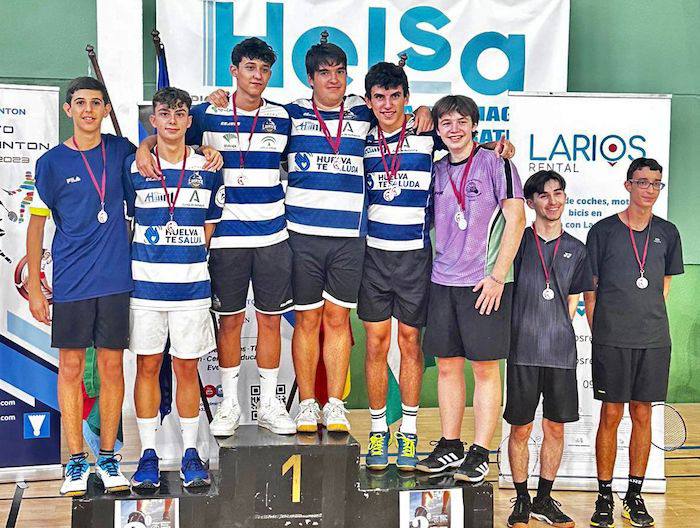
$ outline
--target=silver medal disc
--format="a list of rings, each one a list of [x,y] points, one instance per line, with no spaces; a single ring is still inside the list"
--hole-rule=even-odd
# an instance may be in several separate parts
[[[383,197],[385,201],[392,201],[396,196],[396,195],[393,188],[388,189],[383,192]]]
[[[238,185],[242,186],[245,185],[246,181],[246,179],[245,175],[241,174],[237,177],[237,181]]]
[[[393,187],[395,196],[399,196],[401,193],[401,189],[398,185],[394,185]]]
[[[165,227],[167,232],[175,232],[178,226],[178,224],[173,220],[171,220],[166,223]]]
[[[98,212],[97,216],[97,219],[99,223],[103,224],[107,222],[108,218],[108,216],[107,212],[103,209],[102,209]]]
[[[639,289],[644,289],[648,287],[648,280],[645,276],[641,276],[636,280],[636,284]]]
[[[467,229],[467,221],[463,218],[458,221],[458,228],[463,231]]]
[[[550,300],[554,299],[555,295],[553,290],[548,287],[543,290],[542,295],[545,300]]]

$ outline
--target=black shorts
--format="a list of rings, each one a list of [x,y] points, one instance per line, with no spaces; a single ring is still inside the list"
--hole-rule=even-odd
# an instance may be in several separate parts
[[[543,417],[553,422],[562,423],[576,422],[579,418],[578,409],[578,396],[576,370],[559,368],[517,365],[507,362],[507,371],[506,382],[507,386],[504,418],[510,425],[527,425],[533,421],[541,396],[543,397]]]
[[[594,398],[606,402],[626,403],[632,401],[648,402],[665,401],[667,396],[671,351],[671,347],[640,349],[621,348],[592,343],[592,375]]]
[[[51,344],[53,348],[75,349],[93,347],[97,348],[122,349],[129,348],[129,316],[130,292],[126,292],[84,300],[54,303],[51,328]]]
[[[211,249],[209,257],[209,267],[212,291],[212,311],[222,315],[232,315],[245,311],[250,282],[252,281],[255,308],[258,312],[274,315],[284,313],[294,308],[291,279],[292,273],[292,253],[287,240],[261,248],[227,248]]]
[[[405,251],[387,251],[369,247],[366,249],[362,279],[359,294],[357,313],[361,320],[369,322],[378,322],[387,320],[392,316],[404,324],[420,328],[426,324],[432,260],[432,247],[427,247],[419,250]]]
[[[365,252],[365,238],[353,238],[330,237],[290,233],[289,243],[293,253],[293,270],[292,281],[296,310],[309,310],[321,307],[325,299],[339,306],[347,308],[356,308]]]
[[[508,356],[510,345],[510,333],[513,284],[507,283],[504,289],[499,309],[489,315],[482,315],[474,307],[480,292],[473,292],[473,287],[465,287],[445,286],[431,282],[430,287],[427,322],[423,346],[424,352],[439,358],[464,357],[472,361],[484,361],[504,359]]]

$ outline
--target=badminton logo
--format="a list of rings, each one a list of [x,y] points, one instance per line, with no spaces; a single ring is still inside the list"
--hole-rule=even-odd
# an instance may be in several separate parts
[[[49,276],[52,269],[52,256],[50,251],[44,250],[42,255],[40,273],[40,282],[43,294],[50,304],[53,296],[52,289],[47,276]],[[14,276],[15,285],[19,293],[24,299],[29,300],[28,285],[28,275],[29,277],[27,256],[25,255],[16,266]]]
[[[21,196],[21,200],[19,208],[19,214],[14,211],[7,209],[4,204],[0,203],[7,213],[8,220],[22,224],[25,221],[26,215],[33,198],[35,187],[35,180],[33,175],[30,171],[26,171],[24,180],[17,188],[10,190],[2,188],[3,192],[10,196]]]
[[[23,435],[24,439],[33,439],[50,438],[50,413],[26,413],[24,416],[24,420]]]

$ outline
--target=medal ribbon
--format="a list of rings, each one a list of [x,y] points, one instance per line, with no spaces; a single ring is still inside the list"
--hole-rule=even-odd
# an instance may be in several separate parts
[[[72,141],[75,148],[80,154],[88,173],[97,192],[101,203],[101,210],[104,210],[106,191],[106,152],[105,145],[103,140],[100,141],[103,162],[103,166],[101,182],[101,188],[98,184],[97,180],[85,155],[78,145],[74,137],[72,137]]]
[[[161,176],[160,181],[165,193],[166,199],[168,204],[170,219],[172,221],[174,216],[174,212],[176,204],[182,185],[185,171],[188,147],[185,147],[181,171],[175,195],[171,202],[170,194],[169,194],[165,180],[165,176],[162,170],[157,146],[155,148],[155,154],[158,167]]]
[[[250,133],[248,139],[248,145],[244,155],[241,148],[238,118],[236,103],[236,92],[233,93],[232,100],[233,114],[235,131],[237,136],[239,156],[240,168],[244,170],[245,160],[250,149],[256,126],[259,116],[261,106],[259,106],[254,117]]]
[[[650,236],[651,229],[651,225],[653,218],[653,214],[647,227],[648,229],[645,242],[642,259],[640,259],[639,253],[631,226],[630,221],[629,212],[627,212],[627,220],[629,232],[630,237],[636,260],[639,266],[640,276],[643,276],[645,268],[645,264],[647,256],[648,247]]]
[[[337,133],[335,138],[332,137],[328,128],[318,109],[314,100],[312,98],[312,105],[314,113],[319,123],[321,129],[334,154],[338,154],[342,137],[341,138],[344,112],[344,101],[340,104],[338,123]]]
[[[387,180],[388,185],[396,175],[400,166],[400,153],[406,134],[407,122],[408,120],[406,115],[404,119],[395,150],[393,157],[381,127],[378,126],[378,135],[379,149]],[[390,161],[388,164],[386,157],[390,157]]]
[[[459,183],[459,191],[452,178],[448,172],[448,177],[454,194],[458,202],[461,212],[465,211],[466,202],[464,192],[468,178],[469,173],[475,154],[480,147],[477,143],[475,143],[463,170],[461,179]]]
[[[556,242],[551,262],[549,268],[546,265],[541,245],[534,221],[532,227],[533,232],[539,257],[541,262],[545,277],[547,288],[549,288],[550,284],[550,279],[553,268],[556,255],[558,251],[562,236],[563,233],[559,235]]]

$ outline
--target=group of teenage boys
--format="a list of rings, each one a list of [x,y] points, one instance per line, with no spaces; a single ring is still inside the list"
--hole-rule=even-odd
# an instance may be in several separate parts
[[[237,89],[232,95],[220,89],[196,107],[187,92],[169,87],[154,94],[151,123],[157,131],[137,148],[125,139],[100,133],[101,121],[111,110],[105,87],[91,78],[77,78],[69,88],[63,109],[73,121],[74,136],[40,158],[27,238],[31,313],[52,328],[52,346],[60,349],[58,391],[70,457],[62,494],[85,494],[89,467],[82,445],[81,381],[86,347],[96,347],[101,383],[101,449],[94,469],[108,491],[160,486],[157,449],[160,366],[168,337],[178,389],[176,399],[184,445],[181,473],[184,486],[207,486],[210,476],[196,449],[199,414],[198,358],[217,348],[224,396],[209,427],[215,436],[233,435],[241,416],[238,395],[241,335],[249,283],[253,289],[258,332],[256,359],[260,377],[258,425],[279,434],[312,433],[321,425],[334,432],[350,431],[342,398],[351,352],[350,310],[356,307],[367,333],[365,364],[371,424],[366,466],[373,471],[387,468],[391,437],[386,419],[387,363],[393,317],[398,321],[402,421],[395,435],[398,469],[437,473],[450,470],[457,480],[480,483],[489,471],[489,446],[499,421],[501,399],[500,359],[508,358],[505,418],[511,425],[508,450],[517,494],[508,526],[526,527],[531,515],[561,528],[575,525],[550,494],[563,452],[564,423],[578,420],[575,336],[571,322],[582,291],[593,334],[594,397],[603,401],[596,448],[600,490],[591,526],[613,527],[612,471],[616,452],[616,433],[626,401],[633,419],[629,486],[622,512],[636,527],[653,525],[640,494],[650,446],[650,401],[665,400],[671,347],[665,305],[672,275],[683,272],[679,234],[673,225],[650,212],[662,187],[660,165],[650,158],[635,159],[628,171],[629,208],[593,226],[586,246],[562,230],[566,182],[556,171],[538,171],[521,187],[510,142],[480,145],[474,141],[480,110],[468,96],[448,96],[408,114],[409,87],[403,64],[377,63],[365,76],[365,98],[346,94],[346,53],[323,37],[305,56],[312,97],[281,106],[262,98],[277,56],[262,39],[248,38],[233,48],[230,68]],[[124,390],[121,355],[126,347],[138,356],[134,397],[142,453],[131,483],[122,475],[114,449]],[[430,456],[417,460],[417,421],[424,351],[438,358],[438,394],[442,435]],[[295,309],[292,350],[300,403],[295,419],[275,396],[281,351],[280,317]],[[528,441],[541,395],[544,415],[540,481],[534,502],[527,492]],[[55,218],[53,316],[39,284],[43,228],[49,213]],[[474,374],[474,441],[466,452],[460,438],[466,395],[463,371],[468,358]],[[327,371],[328,402],[320,409],[314,387],[320,356]],[[525,202],[536,213],[533,225],[525,229]],[[216,340],[210,311],[218,314],[219,328]],[[447,149],[448,155],[434,163],[436,149]],[[286,188],[282,186],[281,167],[289,173]]]

